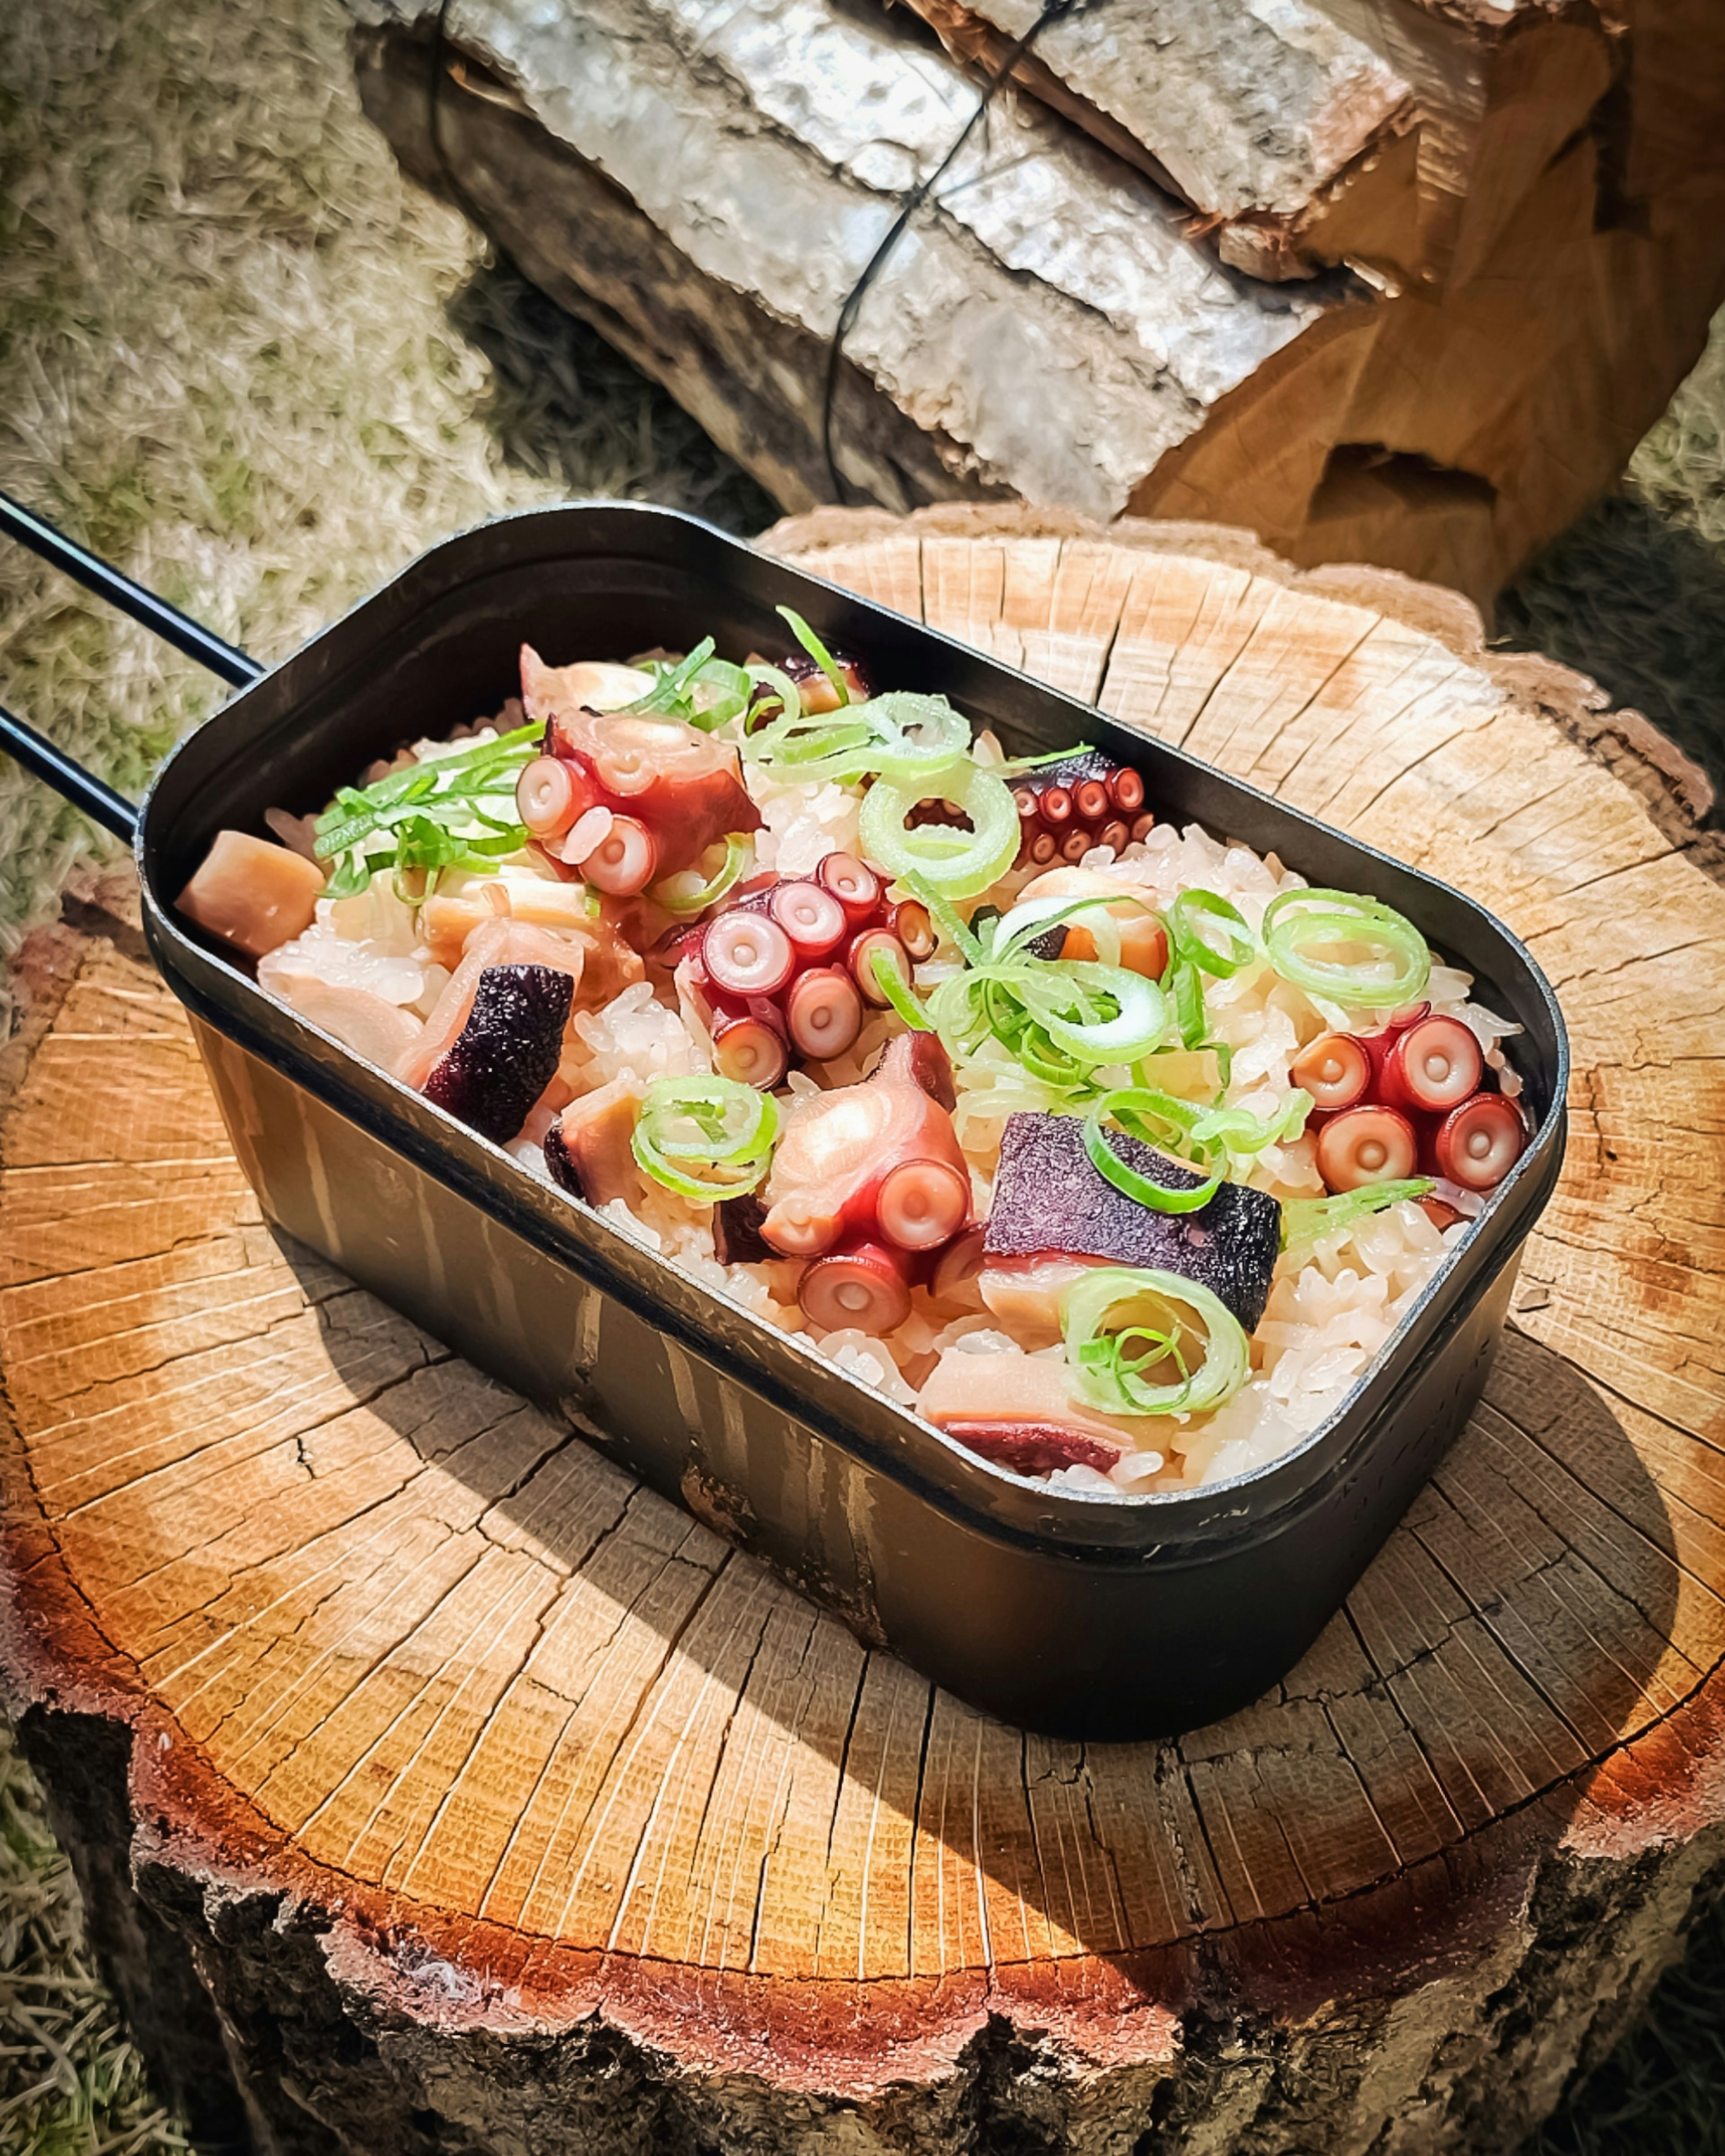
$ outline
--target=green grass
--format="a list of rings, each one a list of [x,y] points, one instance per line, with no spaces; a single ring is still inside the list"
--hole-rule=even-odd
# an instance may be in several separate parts
[[[86,1953],[78,1891],[49,1827],[35,1782],[17,1752],[10,1729],[0,1720],[0,2148],[9,2156],[165,2156],[187,2149],[184,2138],[150,2091],[145,2071]]]
[[[509,507],[578,494],[653,497],[751,530],[771,518],[772,505],[668,398],[489,255],[463,218],[408,183],[357,108],[338,0],[273,0],[267,8],[208,0],[11,0],[0,21],[0,483],[247,649],[281,655],[440,536]],[[171,742],[210,711],[215,691],[195,668],[81,599],[17,549],[0,547],[0,695],[124,789],[136,791]],[[102,844],[74,814],[10,768],[0,774],[0,956],[49,909],[75,860]]]
[[[1616,705],[1640,710],[1708,771],[1722,802],[1725,800],[1725,317],[1721,317],[1703,357],[1632,459],[1625,488],[1579,520],[1500,600],[1497,624],[1500,639],[1512,648],[1541,650],[1596,678]]]

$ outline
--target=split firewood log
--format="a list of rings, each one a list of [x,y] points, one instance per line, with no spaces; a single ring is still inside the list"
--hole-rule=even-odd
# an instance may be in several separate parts
[[[915,183],[932,173],[978,107],[978,80],[906,10],[836,0],[355,0],[362,97],[413,172],[458,194],[538,282],[654,374],[788,508],[862,497],[900,511],[938,499],[1012,498],[1089,514],[1218,518],[1252,530],[1295,562],[1367,559],[1455,585],[1481,603],[1612,480],[1697,355],[1725,280],[1725,12],[1712,0],[1298,0],[1261,13],[1242,0],[1102,0],[1050,25],[1028,59],[1029,90],[1006,87],[858,303],[832,366],[841,314]],[[957,52],[995,60],[1034,14],[1034,0],[917,0]]]

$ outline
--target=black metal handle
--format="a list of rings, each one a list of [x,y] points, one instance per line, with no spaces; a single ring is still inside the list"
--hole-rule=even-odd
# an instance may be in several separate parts
[[[0,530],[234,687],[247,686],[267,670],[260,664],[94,554],[3,493],[0,493]]]
[[[0,530],[234,687],[245,687],[265,672],[264,666],[94,554],[8,495],[0,492]],[[15,714],[0,704],[0,746],[98,824],[129,844],[135,838],[138,817],[132,803]]]
[[[136,837],[138,819],[135,804],[61,750],[19,716],[0,704],[0,744],[20,764],[58,791],[65,799],[129,845]]]

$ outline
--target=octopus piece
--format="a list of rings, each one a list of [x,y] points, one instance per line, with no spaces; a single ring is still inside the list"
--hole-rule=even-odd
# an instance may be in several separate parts
[[[915,901],[888,902],[875,873],[850,856],[832,855],[813,878],[781,879],[768,872],[732,893],[703,925],[675,927],[654,949],[655,963],[676,968],[680,989],[696,998],[721,1072],[768,1089],[781,1081],[789,1051],[813,1061],[831,1061],[852,1048],[864,1024],[866,1006],[883,1008],[890,1002],[875,969],[881,959],[906,983],[915,962],[932,954],[937,940],[926,908]]]
[[[716,1257],[721,1264],[762,1263],[773,1260],[776,1255],[763,1241],[760,1231],[765,1209],[758,1195],[752,1192],[717,1202],[711,1208]]]
[[[1373,1062],[1363,1039],[1347,1033],[1329,1033],[1314,1040],[1293,1060],[1289,1069],[1291,1083],[1309,1093],[1317,1111],[1328,1114],[1352,1107],[1365,1099],[1373,1085]]]
[[[585,980],[587,945],[500,916],[477,929],[469,938],[460,963],[439,994],[418,1041],[394,1065],[394,1075],[415,1090],[420,1089],[462,1032],[472,1009],[482,972],[491,967],[532,965],[563,973],[572,977],[571,1010]]]
[[[1398,1110],[1373,1103],[1360,1103],[1327,1117],[1317,1132],[1317,1165],[1328,1191],[1337,1195],[1374,1183],[1404,1179],[1414,1174],[1418,1156],[1418,1135],[1413,1125]]]
[[[1004,1299],[1014,1281],[1055,1255],[1166,1270],[1194,1281],[1215,1293],[1250,1333],[1261,1319],[1280,1248],[1282,1209],[1275,1196],[1240,1183],[1224,1181],[1204,1205],[1185,1214],[1158,1212],[1117,1188],[1092,1163],[1085,1147],[1083,1126],[1076,1117],[1019,1111],[1006,1119],[984,1240],[983,1297],[995,1306],[991,1285]],[[1195,1189],[1208,1178],[1128,1135],[1110,1131],[1106,1141],[1121,1162],[1153,1181],[1174,1189]]]
[[[322,867],[289,848],[238,830],[220,829],[199,868],[180,892],[177,909],[199,927],[249,957],[259,959],[310,928],[326,881]]]
[[[424,1023],[410,1011],[362,985],[327,981],[313,967],[290,952],[267,954],[259,963],[259,984],[358,1055],[387,1070],[393,1070],[424,1035]]]
[[[1408,1111],[1446,1114],[1479,1091],[1484,1072],[1483,1056],[1476,1037],[1461,1020],[1446,1014],[1427,1014],[1399,1029],[1382,1055],[1378,1089],[1387,1104]]]
[[[570,1015],[574,983],[568,973],[535,964],[510,964],[482,968],[465,1023],[456,1039],[429,1072],[424,1088],[425,1097],[484,1136],[502,1145],[518,1136],[532,1107],[557,1075],[564,1028]]]
[[[946,1350],[917,1395],[916,1411],[966,1448],[1023,1475],[1040,1475],[1078,1463],[1106,1473],[1125,1452],[1146,1450],[1145,1436],[1156,1426],[1147,1419],[1110,1417],[1076,1401],[1070,1394],[1067,1364],[1050,1358],[1008,1353],[981,1354]]]
[[[902,1249],[865,1238],[811,1262],[803,1272],[798,1286],[798,1301],[809,1324],[819,1332],[855,1330],[878,1337],[892,1332],[909,1317],[911,1309],[911,1292],[921,1268],[913,1255]]]
[[[1518,1103],[1500,1094],[1479,1093],[1453,1109],[1431,1134],[1430,1161],[1436,1173],[1466,1189],[1482,1192],[1495,1188],[1520,1158],[1528,1142],[1527,1126]]]
[[[612,716],[559,710],[547,721],[544,754],[526,767],[517,783],[517,808],[527,828],[551,858],[609,896],[624,898],[695,864],[708,848],[732,834],[751,833],[762,828],[761,814],[743,784],[737,752],[722,741],[674,718],[626,713]]]
[[[1332,1194],[1420,1173],[1440,1175],[1471,1190],[1494,1189],[1525,1150],[1529,1131],[1522,1111],[1507,1095],[1484,1089],[1490,1081],[1477,1038],[1461,1019],[1422,1003],[1399,1014],[1376,1031],[1357,1034],[1332,1033],[1317,1039],[1292,1061],[1290,1077],[1312,1096],[1317,1168]]]
[[[710,1021],[714,1067],[719,1075],[769,1092],[783,1081],[789,1064],[789,1049],[782,1019],[772,1004],[762,999],[758,1008],[752,1007],[738,1015],[715,1009]]]
[[[982,1300],[978,1285],[984,1262],[983,1243],[985,1229],[981,1223],[973,1224],[940,1251],[930,1272],[927,1286],[933,1301],[948,1310],[957,1309],[971,1314],[981,1311]]]
[[[560,668],[549,667],[530,646],[524,644],[521,654],[521,694],[526,719],[543,726],[558,711],[620,711],[649,694],[654,686],[654,676],[644,669],[608,662],[583,662]]]
[[[576,1001],[577,1009],[598,1009],[644,976],[644,962],[613,922],[587,912],[584,894],[578,886],[544,878],[475,879],[456,895],[434,894],[419,910],[419,931],[430,957],[453,971],[460,963],[472,935],[497,918],[506,918],[522,927],[545,930],[581,947],[584,954]]]
[[[1095,749],[1087,749],[1019,777],[1012,783],[1022,824],[1019,863],[1051,867],[1060,862],[1076,864],[1093,847],[1105,844],[1118,853],[1132,840],[1143,839],[1153,826],[1154,818],[1144,808],[1146,789],[1142,774]]]
[[[953,1097],[950,1064],[932,1034],[907,1034],[895,1039],[869,1080],[799,1101],[788,1119],[764,1190],[768,1209],[760,1228],[764,1240],[783,1255],[813,1258],[870,1244],[920,1254],[937,1250],[968,1223],[971,1194],[968,1169],[953,1129],[948,1103]]]
[[[624,1075],[577,1099],[564,1108],[544,1138],[543,1147],[547,1169],[558,1186],[598,1209],[619,1199],[631,1205],[639,1201],[643,1178],[632,1155],[631,1141],[646,1089],[639,1081]]]

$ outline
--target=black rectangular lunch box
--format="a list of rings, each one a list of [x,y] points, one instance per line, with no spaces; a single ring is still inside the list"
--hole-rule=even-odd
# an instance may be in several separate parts
[[[449,539],[239,695],[168,757],[141,808],[136,844],[147,939],[164,976],[187,1006],[236,1152],[270,1220],[484,1369],[575,1422],[598,1447],[958,1697],[1009,1722],[1066,1738],[1134,1738],[1191,1727],[1246,1704],[1284,1676],[1337,1609],[1476,1403],[1508,1304],[1522,1242],[1553,1188],[1563,1152],[1568,1048],[1554,997],[1519,941],[1471,900],[1202,763],[922,626],[764,556],[692,518],[653,507],[604,502],[521,513]],[[221,826],[264,833],[267,808],[305,813],[401,742],[493,714],[514,686],[524,639],[555,663],[716,640],[724,656],[783,646],[778,604],[795,607],[827,641],[862,654],[880,685],[941,692],[1019,752],[1093,742],[1143,771],[1153,812],[1275,853],[1314,883],[1376,894],[1404,912],[1524,1031],[1512,1048],[1536,1135],[1482,1218],[1344,1405],[1293,1452],[1258,1472],[1199,1491],[1147,1495],[1057,1490],[991,1464],[692,1279],[262,993],[241,963],[177,918],[172,902]]]

